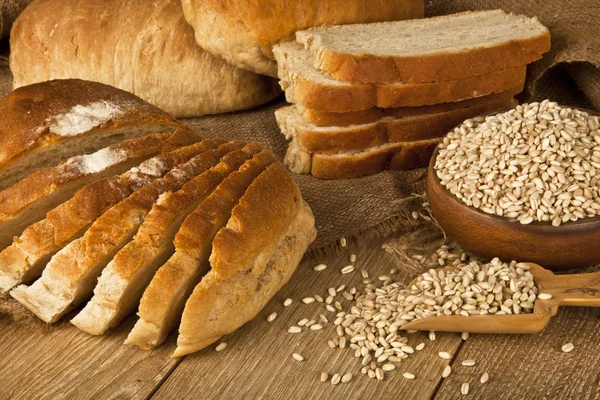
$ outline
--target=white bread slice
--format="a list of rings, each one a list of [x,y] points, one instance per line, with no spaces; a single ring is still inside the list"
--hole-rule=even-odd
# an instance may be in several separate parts
[[[125,343],[134,344],[144,349],[149,349],[162,343],[181,315],[185,300],[209,268],[208,260],[212,246],[213,238],[229,219],[232,211],[256,177],[275,161],[271,153],[265,149],[243,165],[238,171],[234,172],[219,184],[213,193],[200,204],[197,209],[186,218],[175,238],[175,252],[164,265],[159,268],[144,293],[140,302],[138,314],[140,318],[128,336]]]
[[[187,129],[179,129],[173,133],[152,134],[115,144],[89,155],[76,156],[55,167],[43,169],[32,174],[10,187],[0,192],[0,250],[12,243],[14,237],[20,234],[30,225],[44,218],[47,212],[72,197],[77,190],[92,182],[105,177],[123,173],[143,161],[165,151],[170,151],[187,144],[197,142],[201,138]]]
[[[354,178],[378,173],[388,169],[393,170],[405,170],[423,167],[427,165],[435,147],[441,139],[435,138],[421,141],[390,143],[371,147],[365,150],[355,151],[333,154],[308,153],[301,150],[295,140],[291,141],[285,156],[284,162],[292,172],[300,174],[311,174],[317,178],[328,179],[335,179]]]
[[[38,170],[53,166],[71,157],[91,153],[121,141],[153,133],[172,131],[183,125],[165,112],[130,93],[104,84],[76,79],[66,79],[43,82],[18,88],[0,100],[0,115],[2,119],[0,126],[0,190],[10,186],[24,177]]]
[[[98,277],[103,269],[119,250],[129,242],[158,198],[165,190],[178,189],[195,174],[177,172],[171,176],[176,178],[175,182],[170,182],[164,187],[136,192],[123,201],[114,206],[97,219],[81,238],[74,240],[53,256],[43,272],[41,277],[30,286],[21,285],[10,291],[11,295],[47,323],[54,323],[74,307],[91,296]],[[198,172],[206,170],[217,164],[223,154],[242,146],[244,142],[236,141],[221,146],[215,151],[210,151],[194,161],[202,165],[194,171]]]
[[[224,335],[232,332],[256,316],[265,305],[290,278],[308,246],[315,238],[314,218],[308,205],[303,201],[299,190],[289,174],[281,164],[273,164],[254,181],[233,211],[232,215],[225,228],[221,229],[215,238],[210,259],[212,269],[195,288],[185,305],[180,326],[175,357],[195,352],[211,344]]]
[[[195,174],[194,166],[199,172],[203,166],[198,163],[189,163],[179,166],[198,154],[217,147],[226,141],[222,139],[208,139],[201,142],[166,153],[145,161],[140,165],[119,176],[108,177],[91,183],[81,189],[69,200],[47,213],[46,218],[30,226],[8,247],[0,253],[0,293],[6,292],[21,283],[26,283],[38,277],[49,260],[53,255],[72,240],[82,235],[92,222],[110,208],[125,199],[134,192],[142,188],[138,195],[145,198],[149,192],[152,197],[169,188],[178,185],[185,177],[186,167],[191,170],[188,175]],[[164,179],[155,180],[168,172]]]
[[[401,118],[441,113],[484,104],[497,104],[499,108],[513,106],[513,96],[517,94],[521,91],[521,87],[518,86],[507,91],[455,102],[450,102],[424,106],[410,107],[385,108],[375,107],[359,111],[335,113],[306,108],[299,104],[296,105],[297,110],[306,121],[317,126],[327,126],[338,127],[342,126],[366,124],[374,122],[386,117]]]
[[[286,98],[289,102],[298,104],[306,108],[318,110],[322,112],[347,112],[365,110],[375,107],[390,108],[420,106],[459,101],[515,89],[522,91],[526,74],[526,65],[521,65],[504,69],[497,68],[484,75],[472,76],[450,81],[422,83],[411,83],[395,82],[384,84],[353,83],[338,80],[312,66],[310,53],[295,42],[287,42],[274,47],[274,54],[278,62],[280,84],[286,93]]]
[[[461,13],[424,19],[366,24],[344,25],[314,28],[296,33],[296,39],[310,50],[315,67],[331,74],[336,78],[344,81],[378,83],[401,81],[406,82],[424,82],[443,81],[490,73],[492,71],[527,64],[537,60],[550,49],[550,35],[548,29],[535,18],[504,13],[501,9]]]
[[[363,150],[378,145],[395,142],[410,142],[442,137],[453,128],[467,119],[486,113],[511,106],[513,101],[510,97],[497,101],[436,113],[402,117],[385,117],[375,122],[365,124],[344,126],[316,126],[306,121],[298,112],[296,106],[286,106],[275,111],[276,120],[282,132],[288,140],[294,138],[299,149],[309,153],[320,153],[324,154],[341,153],[354,150]]]
[[[121,249],[103,271],[94,290],[94,296],[71,322],[79,328],[91,334],[100,335],[118,324],[124,316],[135,310],[142,294],[158,268],[165,263],[174,251],[173,240],[183,221],[225,177],[234,171],[255,154],[262,150],[262,146],[254,143],[239,150],[226,154],[219,164],[191,180],[176,192],[165,192],[159,199],[145,219],[133,240]]]

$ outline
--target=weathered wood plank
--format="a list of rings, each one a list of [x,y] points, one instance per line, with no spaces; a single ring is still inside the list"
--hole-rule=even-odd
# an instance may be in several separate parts
[[[591,308],[572,308],[563,307],[551,321],[549,326],[540,334],[530,335],[472,335],[462,347],[453,365],[453,371],[450,377],[444,380],[435,399],[455,399],[460,397],[460,388],[463,382],[470,382],[470,390],[467,398],[480,399],[600,399],[600,310]],[[562,353],[561,346],[570,342],[574,343],[575,349],[569,353]],[[461,362],[466,359],[476,360],[477,365],[473,367],[462,366]],[[483,372],[488,372],[490,379],[486,384],[482,385],[479,380]]]
[[[152,393],[165,376],[179,363],[169,357],[174,348],[173,340],[167,345],[150,352],[122,344],[134,321],[130,319],[115,331],[101,337],[91,336],[68,324],[45,330],[37,328],[29,328],[25,325],[13,323],[7,318],[0,318],[0,360],[0,398],[29,399],[45,398],[50,399],[85,399],[89,398],[114,399],[143,399]]]
[[[217,353],[213,347],[186,357],[174,372],[158,390],[152,399],[215,398],[238,399],[242,398],[281,399],[290,398],[324,399],[341,398],[345,399],[392,398],[425,399],[430,397],[438,384],[442,370],[448,362],[438,357],[438,351],[456,352],[460,342],[459,334],[438,335],[437,341],[430,342],[425,333],[409,334],[409,344],[414,345],[425,341],[426,348],[403,362],[398,370],[388,373],[384,382],[373,381],[360,373],[361,365],[351,349],[330,349],[326,342],[335,335],[332,322],[335,314],[327,311],[322,304],[316,303],[305,305],[300,301],[303,297],[318,294],[325,298],[329,287],[344,284],[349,288],[353,286],[362,287],[360,268],[366,268],[373,277],[387,272],[395,266],[392,256],[380,249],[383,240],[376,239],[357,248],[357,271],[348,275],[341,275],[340,269],[349,264],[350,250],[332,260],[324,260],[329,266],[324,272],[313,272],[314,264],[302,263],[292,279],[268,305],[257,318],[224,339],[229,345],[224,351]],[[289,334],[287,328],[303,318],[317,319],[320,312],[324,314],[331,320],[322,331],[304,331],[299,334]],[[354,378],[348,383],[335,385],[320,382],[320,372],[341,373],[353,372]],[[306,361],[300,362],[293,360],[291,356],[294,351],[304,356]],[[272,323],[266,322],[266,317],[273,312],[278,312],[278,318]],[[416,374],[416,380],[408,380],[402,377],[403,371]],[[281,305],[288,296],[295,301],[290,307],[285,308]],[[411,277],[400,273],[394,278],[409,281]],[[336,299],[344,299],[339,294]]]

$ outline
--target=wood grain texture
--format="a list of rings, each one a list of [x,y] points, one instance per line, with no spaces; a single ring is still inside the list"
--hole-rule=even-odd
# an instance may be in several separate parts
[[[593,308],[564,308],[552,319],[550,324],[542,333],[533,335],[472,335],[462,347],[453,365],[453,372],[442,384],[435,399],[455,399],[460,397],[460,388],[463,382],[470,382],[470,390],[467,398],[478,399],[586,399],[600,399],[600,360],[598,356],[600,348],[600,310]],[[561,347],[570,341],[575,345],[575,349],[569,353],[562,352]],[[471,359],[478,362],[473,368],[460,365],[464,359]],[[482,374],[487,371],[490,377],[489,381],[483,385],[478,382]]]
[[[382,239],[375,239],[357,250],[356,272],[341,276],[340,269],[349,264],[350,249],[331,260],[323,260],[330,266],[323,272],[312,271],[314,264],[302,263],[291,280],[266,307],[257,318],[224,339],[229,345],[224,351],[216,353],[213,346],[198,353],[186,357],[152,399],[197,398],[325,399],[345,399],[396,398],[425,399],[429,398],[439,382],[441,373],[448,362],[438,357],[438,352],[443,351],[454,353],[458,348],[460,341],[459,334],[440,335],[436,341],[430,342],[426,333],[409,334],[409,344],[415,346],[423,341],[426,345],[425,349],[401,363],[398,370],[387,373],[384,383],[372,380],[360,373],[361,365],[360,360],[355,358],[353,349],[331,349],[327,344],[327,340],[336,336],[333,323],[336,314],[326,310],[324,305],[316,302],[308,305],[301,302],[301,298],[317,294],[326,299],[328,288],[346,284],[348,289],[355,285],[359,291],[362,286],[361,268],[367,269],[372,277],[388,273],[395,265],[393,257],[381,249]],[[303,318],[317,319],[321,312],[331,321],[320,331],[303,330],[301,334],[290,334],[286,330]],[[354,375],[352,382],[335,385],[320,382],[321,372],[346,374],[351,371]],[[416,380],[408,380],[402,377],[402,372],[410,372],[416,375]],[[278,318],[270,324],[265,318],[273,312],[278,312]],[[409,282],[412,277],[399,272],[395,278]],[[306,358],[303,362],[296,361],[290,356],[297,352]],[[294,300],[293,304],[286,308],[281,304],[288,296]],[[344,306],[350,304],[339,293],[336,297]]]
[[[118,329],[102,337],[93,336],[83,332],[69,324],[43,329],[36,327],[28,329],[26,325],[14,323],[6,318],[0,318],[0,357],[3,361],[0,365],[0,399],[86,399],[90,398],[105,399],[145,399],[178,364],[178,360],[170,359],[169,355],[174,349],[174,339],[169,344],[151,352],[141,351],[135,347],[122,344],[133,323],[131,318]]]

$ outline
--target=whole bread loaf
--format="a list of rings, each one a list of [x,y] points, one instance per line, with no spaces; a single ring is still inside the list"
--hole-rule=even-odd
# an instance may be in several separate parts
[[[41,81],[60,78],[79,78],[105,83],[131,92],[178,117],[191,117],[251,108],[271,100],[280,93],[275,80],[239,69],[205,51],[195,43],[193,29],[185,22],[180,0],[37,0],[23,12],[13,26],[11,33],[11,65],[15,88]]]
[[[271,48],[275,44],[293,37],[295,31],[315,26],[364,22],[389,21],[424,17],[424,0],[288,0],[182,0],[186,20],[193,26],[197,43],[203,48],[212,53],[221,56],[232,64],[258,73],[277,77],[277,71]]]

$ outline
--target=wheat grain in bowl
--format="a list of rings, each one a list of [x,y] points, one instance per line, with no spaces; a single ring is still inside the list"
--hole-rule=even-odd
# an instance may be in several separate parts
[[[554,102],[545,100],[540,103],[522,104],[506,112],[467,120],[448,134],[440,144],[435,164],[436,175],[444,187],[465,204],[487,213],[516,220],[522,224],[528,224],[535,221],[548,222],[555,227],[567,222],[600,215],[600,188],[596,171],[600,166],[600,118],[585,111],[561,106]]]

